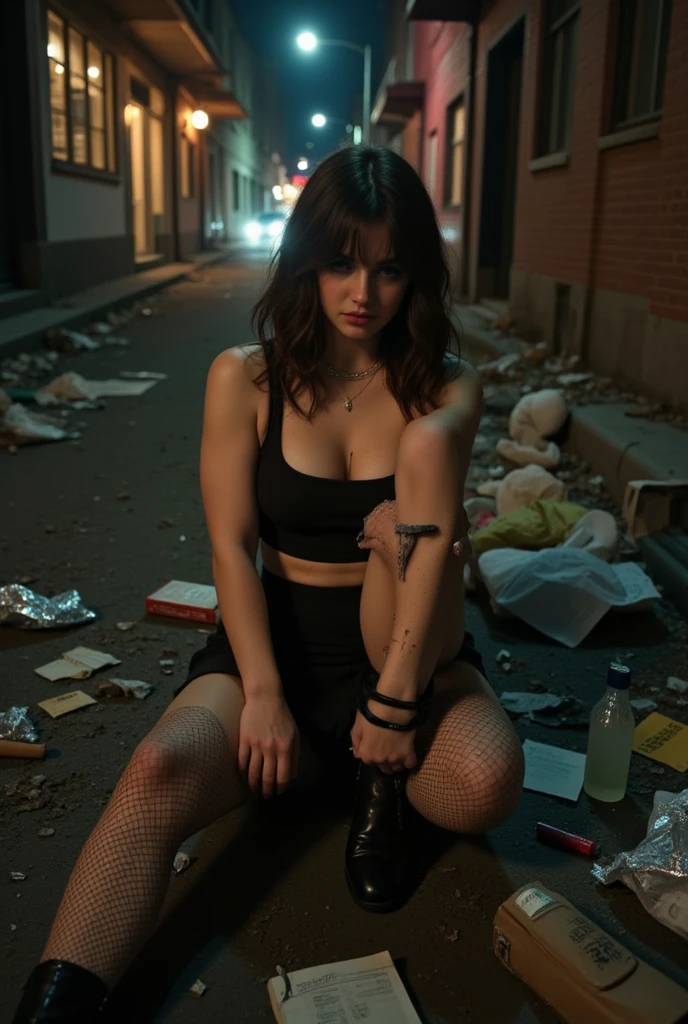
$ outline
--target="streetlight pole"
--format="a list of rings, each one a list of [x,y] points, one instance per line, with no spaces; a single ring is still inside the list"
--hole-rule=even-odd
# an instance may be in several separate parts
[[[351,49],[362,55],[364,60],[363,107],[362,127],[363,131],[363,142],[368,145],[370,141],[370,116],[371,94],[371,46],[367,44],[363,46],[345,40],[327,39],[317,39],[312,34],[307,33],[303,35],[309,35],[312,44],[301,47],[307,50],[312,49],[317,45],[339,46]]]

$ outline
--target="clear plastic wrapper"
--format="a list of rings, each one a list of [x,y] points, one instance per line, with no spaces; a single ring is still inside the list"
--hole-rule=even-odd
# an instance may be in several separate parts
[[[28,716],[28,707],[11,706],[6,712],[0,712],[0,739],[21,742],[35,743],[38,739],[38,734],[35,727]]]
[[[51,598],[45,597],[19,584],[10,584],[0,587],[0,625],[29,629],[47,629],[80,624],[96,619],[96,613],[86,608],[77,590],[68,591]]]
[[[652,916],[684,938],[688,938],[688,788],[676,794],[658,790],[655,794],[653,808],[648,824],[647,835],[634,850],[622,852],[609,864],[595,864],[591,872],[597,881],[608,885],[620,880],[634,891],[644,907]]]

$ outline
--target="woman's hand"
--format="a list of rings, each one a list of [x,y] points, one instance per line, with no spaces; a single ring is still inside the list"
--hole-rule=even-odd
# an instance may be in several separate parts
[[[367,764],[376,766],[386,774],[404,770],[411,770],[417,765],[417,757],[415,751],[415,730],[405,731],[391,730],[370,722],[358,711],[351,735],[354,756]],[[369,708],[376,716],[385,720],[406,724],[416,713],[384,706],[370,699]]]
[[[238,763],[240,771],[246,776],[250,790],[255,793],[261,792],[265,798],[284,791],[297,770],[299,754],[299,733],[293,717],[282,696],[249,696],[245,700],[245,705],[240,718]]]

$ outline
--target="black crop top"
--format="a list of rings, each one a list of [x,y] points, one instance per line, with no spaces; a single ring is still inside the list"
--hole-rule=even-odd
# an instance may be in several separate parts
[[[277,550],[291,556],[315,562],[341,563],[367,561],[370,552],[359,550],[356,538],[362,527],[364,518],[382,501],[395,498],[395,475],[376,479],[345,481],[314,476],[297,471],[285,461],[282,450],[282,431],[284,400],[275,387],[271,386],[268,430],[259,454],[256,478],[260,538]]]

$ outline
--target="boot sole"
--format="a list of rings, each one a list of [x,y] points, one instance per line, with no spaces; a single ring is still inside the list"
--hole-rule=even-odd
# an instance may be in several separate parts
[[[393,912],[399,909],[407,902],[410,897],[411,893],[405,893],[383,903],[366,901],[359,897],[353,885],[347,870],[345,868],[345,877],[350,894],[353,900],[360,908],[372,913],[379,913],[381,914]]]

